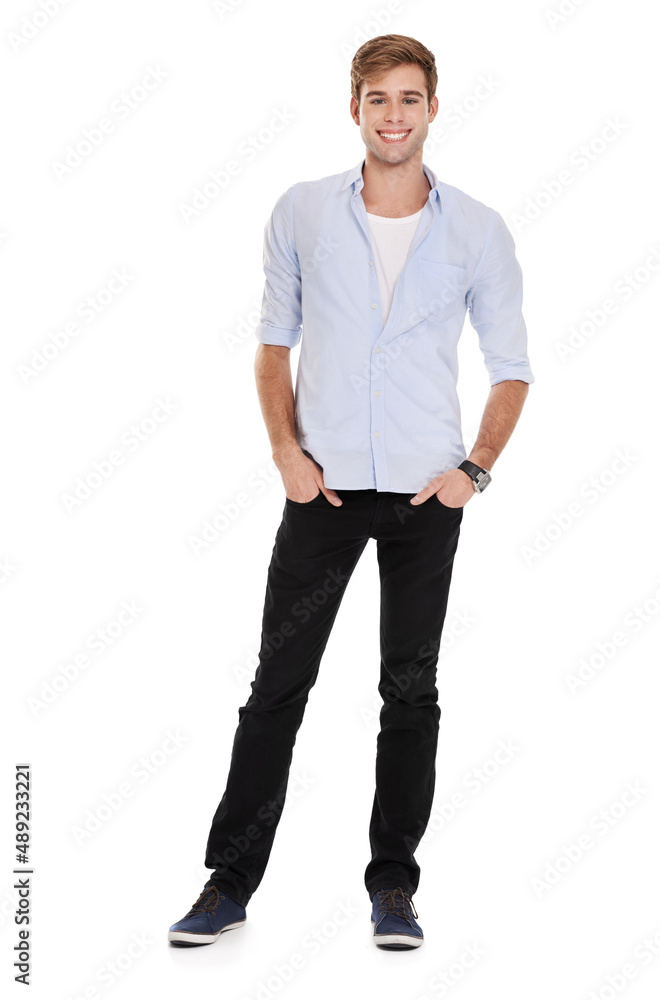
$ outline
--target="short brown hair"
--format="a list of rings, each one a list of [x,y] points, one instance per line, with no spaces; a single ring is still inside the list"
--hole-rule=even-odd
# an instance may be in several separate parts
[[[378,79],[396,66],[404,64],[418,64],[423,71],[426,79],[429,104],[436,91],[438,77],[434,54],[421,43],[412,37],[396,34],[386,34],[368,40],[356,52],[351,63],[351,93],[359,105],[361,84],[366,80]]]

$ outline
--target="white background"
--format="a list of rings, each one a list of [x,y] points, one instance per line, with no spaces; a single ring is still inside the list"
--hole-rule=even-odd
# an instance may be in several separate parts
[[[39,998],[216,996],[242,998],[351,996],[569,998],[655,997],[659,988],[657,650],[660,575],[657,565],[657,322],[652,310],[660,253],[657,184],[657,47],[645,4],[593,0],[553,2],[378,3],[235,0],[216,10],[211,2],[72,0],[45,17],[38,2],[7,0],[2,7],[2,190],[0,268],[3,289],[1,607],[5,668],[4,733],[0,897],[3,979],[14,975],[13,764],[32,765],[32,995]],[[362,40],[389,31],[416,36],[437,55],[439,112],[423,157],[439,176],[501,212],[513,234],[524,277],[530,361],[536,378],[515,434],[494,468],[493,485],[465,509],[438,674],[441,720],[434,812],[417,857],[423,872],[415,902],[427,941],[419,950],[395,953],[374,948],[365,883],[377,727],[378,581],[374,542],[370,542],[348,587],[294,751],[290,792],[266,874],[250,903],[246,926],[199,950],[168,947],[167,928],[188,910],[209,874],[202,864],[210,820],[224,789],[234,732],[255,668],[267,567],[285,499],[257,402],[253,370],[265,224],[277,196],[292,183],[344,170],[361,160],[365,149],[348,112],[350,59]],[[459,381],[466,447],[473,441],[489,387],[475,333],[466,319]],[[232,158],[241,170],[187,222],[181,208]],[[118,448],[125,461],[70,511],[64,498]],[[114,129],[59,178],[55,165],[108,116]],[[250,160],[239,150],[279,111],[294,119]],[[89,323],[77,311],[88,296],[101,303],[114,268],[131,279]],[[127,115],[123,98],[155,70],[163,77]],[[190,542],[213,517],[224,528],[197,554]],[[88,644],[99,628],[114,637],[100,654]],[[79,333],[54,350],[52,338],[75,321]],[[492,763],[500,740],[517,748],[504,764]],[[141,424],[144,440],[133,451],[121,436]],[[123,629],[114,625],[125,603],[139,609]],[[159,400],[170,400],[167,419],[148,421]],[[474,98],[482,77],[493,82],[489,99]],[[162,753],[169,732],[180,734],[176,752]],[[240,493],[249,501],[222,522]],[[122,802],[108,817],[104,795]],[[79,834],[98,809],[97,829]]]

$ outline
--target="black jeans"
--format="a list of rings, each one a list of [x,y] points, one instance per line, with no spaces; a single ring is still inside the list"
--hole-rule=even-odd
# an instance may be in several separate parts
[[[435,785],[435,767],[440,715],[436,682],[439,647],[463,509],[444,506],[434,494],[421,505],[410,505],[414,493],[337,490],[344,505],[335,508],[321,492],[307,504],[286,499],[268,571],[259,660],[248,701],[240,709],[225,792],[214,815],[207,845],[205,867],[215,869],[208,880],[245,907],[259,884],[265,871],[284,804],[294,743],[327,641],[348,581],[370,537],[376,539],[380,582],[380,637],[381,671],[378,689],[383,700],[377,744],[374,799],[369,831],[372,857],[365,870],[365,883],[370,899],[383,886],[400,886],[412,896],[418,888],[420,869],[413,856],[428,824]]]

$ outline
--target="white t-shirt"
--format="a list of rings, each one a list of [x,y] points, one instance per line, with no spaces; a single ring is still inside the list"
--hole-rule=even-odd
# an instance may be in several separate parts
[[[395,286],[406,259],[423,208],[413,215],[397,218],[388,218],[367,213],[368,222],[374,251],[382,306],[383,327],[385,326],[390,310]]]

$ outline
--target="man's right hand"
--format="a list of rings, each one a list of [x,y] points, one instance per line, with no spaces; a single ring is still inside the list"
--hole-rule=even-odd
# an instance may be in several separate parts
[[[329,502],[336,506],[342,505],[342,501],[334,490],[324,486],[322,471],[316,462],[306,456],[297,443],[281,452],[273,455],[273,459],[281,474],[286,497],[295,502],[304,503],[311,501],[321,492],[325,495]]]

